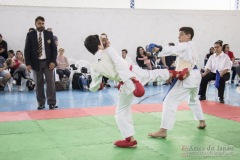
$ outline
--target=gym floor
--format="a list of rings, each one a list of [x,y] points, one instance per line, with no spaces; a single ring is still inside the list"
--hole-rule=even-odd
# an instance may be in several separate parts
[[[217,159],[240,160],[240,140],[239,136],[240,128],[240,95],[235,90],[236,86],[228,84],[228,89],[225,93],[225,98],[226,104],[222,104],[217,102],[213,85],[210,86],[207,92],[207,100],[201,102],[206,120],[207,126],[206,130],[200,130],[196,128],[198,122],[193,119],[193,115],[186,103],[182,103],[178,109],[175,126],[173,130],[169,131],[167,139],[156,139],[148,137],[147,134],[158,129],[161,122],[162,100],[169,86],[154,86],[150,85],[145,87],[146,93],[143,97],[134,99],[132,108],[136,134],[135,137],[138,142],[138,148],[118,148],[113,145],[113,142],[122,138],[116,124],[114,117],[115,106],[117,102],[117,89],[113,87],[94,93],[73,90],[57,92],[57,104],[59,108],[55,110],[49,110],[46,104],[46,109],[40,111],[36,110],[37,106],[35,93],[27,91],[19,92],[14,87],[12,92],[0,92],[0,97],[1,101],[0,108],[0,160],[7,160],[77,160],[81,159],[86,160],[90,160],[94,159],[101,160],[120,160],[127,159],[131,160],[162,159]]]

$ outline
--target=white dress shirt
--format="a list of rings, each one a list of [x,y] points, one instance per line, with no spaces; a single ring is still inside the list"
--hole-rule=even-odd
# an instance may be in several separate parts
[[[42,40],[42,56],[37,59],[46,59],[45,47],[44,40],[44,36],[43,32],[41,32],[37,31],[37,42],[39,39],[39,34],[41,34]]]
[[[231,68],[231,61],[228,55],[223,52],[218,55],[215,52],[213,55],[212,54],[208,60],[206,66],[204,67],[208,69],[215,74],[217,69],[220,73],[226,69],[228,69],[228,72],[230,72]]]

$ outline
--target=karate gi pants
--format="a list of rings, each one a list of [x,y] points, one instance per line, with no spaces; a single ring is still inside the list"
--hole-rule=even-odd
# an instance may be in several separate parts
[[[164,100],[163,103],[162,122],[160,128],[163,128],[169,130],[173,129],[175,121],[175,115],[178,107],[180,103],[186,100],[188,100],[188,104],[190,107],[194,115],[195,120],[204,120],[204,118],[200,102],[198,98],[198,88],[183,88],[183,82],[178,80],[174,86],[167,95]]]
[[[134,128],[131,110],[131,105],[134,98],[133,92],[135,88],[134,84],[133,84],[131,79],[129,79],[122,85],[119,92],[118,103],[116,109],[115,118],[120,131],[124,139],[125,138],[135,135],[134,134]],[[144,85],[150,81],[153,81],[157,79],[157,78],[161,81],[165,81],[170,78],[169,77],[169,71],[166,69],[146,70],[141,69],[137,66],[133,66],[132,72],[135,74],[136,79],[137,79]],[[134,87],[128,87],[130,83]]]

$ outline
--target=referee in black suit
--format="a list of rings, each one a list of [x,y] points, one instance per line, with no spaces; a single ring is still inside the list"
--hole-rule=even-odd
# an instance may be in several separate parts
[[[47,102],[49,106],[49,109],[53,109],[57,108],[56,103],[56,96],[55,83],[53,73],[53,69],[56,67],[57,50],[53,37],[53,33],[46,30],[45,31],[44,23],[45,21],[43,17],[39,16],[35,19],[35,22],[36,30],[33,31],[28,33],[26,39],[24,55],[25,53],[25,62],[29,73],[32,69],[36,75],[36,93],[38,105],[38,110],[44,109],[45,107],[45,103],[47,97]],[[45,75],[46,83],[46,95],[45,97],[44,88],[44,80],[43,76]]]

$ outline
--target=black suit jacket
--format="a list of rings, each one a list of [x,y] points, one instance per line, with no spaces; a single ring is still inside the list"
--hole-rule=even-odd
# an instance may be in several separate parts
[[[26,38],[24,54],[25,56],[25,61],[26,65],[31,65],[32,69],[37,71],[41,68],[39,68],[38,51],[38,35],[37,37],[38,32],[36,31],[32,31],[28,33]],[[53,33],[46,30],[43,31],[44,37],[44,41],[46,58],[48,66],[52,61],[56,65],[57,52],[57,48],[54,41],[53,37]]]

